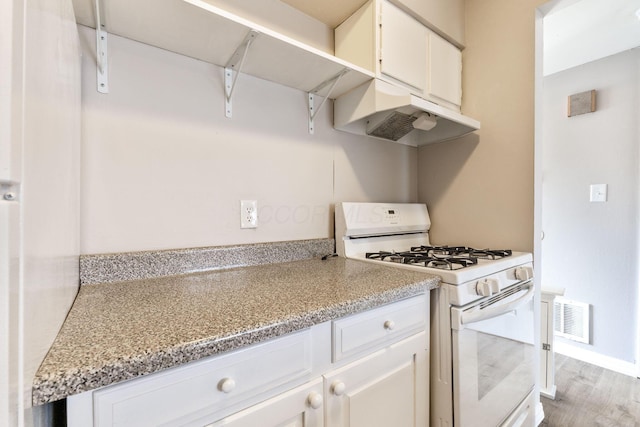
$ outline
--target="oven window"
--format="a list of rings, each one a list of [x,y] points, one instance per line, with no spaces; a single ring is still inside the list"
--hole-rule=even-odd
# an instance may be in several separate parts
[[[478,332],[477,339],[478,385],[478,400],[481,400],[497,386],[516,371],[518,367],[525,363],[526,353],[526,349],[524,344],[516,341]]]
[[[509,306],[495,316],[482,320],[473,320],[463,323],[460,328],[452,328],[452,360],[454,391],[454,415],[455,425],[482,427],[494,427],[500,425],[524,400],[530,393],[534,386],[535,359],[534,342],[534,320],[533,299],[528,297],[516,308]],[[452,308],[453,315],[457,317],[462,310],[457,308]],[[520,299],[521,295],[517,294],[514,298]]]

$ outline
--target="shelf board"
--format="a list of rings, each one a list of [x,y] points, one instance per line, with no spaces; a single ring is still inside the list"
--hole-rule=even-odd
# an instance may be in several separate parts
[[[202,0],[101,0],[103,12],[102,21],[107,32],[223,67],[250,31],[254,30],[260,33],[253,43],[243,65],[242,72],[257,77],[307,92],[311,91],[346,68],[351,70],[343,76],[329,96],[333,99],[372,79],[375,74],[362,68],[221,9]],[[73,0],[77,23],[95,28],[94,0]],[[330,85],[316,93],[321,96],[326,96]]]

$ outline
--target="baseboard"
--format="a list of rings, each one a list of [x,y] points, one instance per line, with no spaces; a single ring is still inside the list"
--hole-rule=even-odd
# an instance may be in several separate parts
[[[613,371],[636,378],[638,375],[638,369],[634,363],[629,362],[608,356],[602,355],[595,352],[570,345],[566,343],[555,341],[554,344],[554,349],[556,353],[561,354],[588,363]]]
[[[554,400],[556,395],[557,389],[556,385],[554,384],[551,388],[547,389],[540,389],[540,395],[549,399]]]

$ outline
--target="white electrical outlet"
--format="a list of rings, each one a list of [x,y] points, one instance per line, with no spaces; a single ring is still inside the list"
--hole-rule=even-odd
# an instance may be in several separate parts
[[[257,200],[240,200],[240,214],[241,228],[257,228],[258,224]]]

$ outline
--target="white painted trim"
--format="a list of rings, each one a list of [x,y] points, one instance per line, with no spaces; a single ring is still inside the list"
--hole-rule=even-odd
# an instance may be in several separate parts
[[[544,419],[544,412],[543,407],[541,402],[540,401],[536,403],[535,416],[535,426],[539,426]]]
[[[636,281],[637,285],[636,300],[636,309],[635,318],[636,331],[635,362],[635,376],[640,378],[640,268],[636,267]],[[636,135],[640,138],[640,121],[637,122],[637,131]],[[638,91],[636,99],[640,98],[640,85],[637,85]],[[638,245],[640,245],[640,238],[636,239]],[[640,70],[640,59],[638,59],[638,67]],[[636,231],[640,234],[640,229]],[[640,163],[640,159],[636,160]],[[640,177],[635,178],[640,180]]]
[[[549,399],[554,400],[556,395],[557,390],[557,386],[554,384],[551,388],[547,389],[541,389],[540,391],[540,395]]]
[[[538,8],[535,12],[535,51],[534,80],[535,84],[534,93],[534,231],[533,241],[534,245],[534,285],[536,289],[535,300],[535,342],[536,348],[541,349],[541,291],[542,285],[541,281],[542,273],[541,267],[542,227],[542,149],[543,121],[542,106],[543,88],[542,84],[543,74],[543,21],[544,13]],[[536,416],[535,425],[538,426],[544,418],[544,411],[539,397],[541,392],[540,375],[540,352],[536,351],[538,362],[535,372],[536,383],[534,392],[536,393]]]
[[[555,352],[578,360],[629,376],[637,377],[637,371],[636,364],[608,356],[604,355],[563,342],[555,341],[554,346]]]

